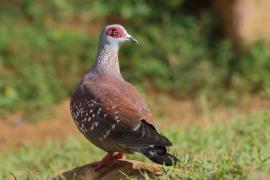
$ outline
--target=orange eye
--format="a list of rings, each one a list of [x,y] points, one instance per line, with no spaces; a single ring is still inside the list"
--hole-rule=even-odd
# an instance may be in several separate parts
[[[117,31],[115,30],[113,30],[112,34],[115,35],[117,34]]]

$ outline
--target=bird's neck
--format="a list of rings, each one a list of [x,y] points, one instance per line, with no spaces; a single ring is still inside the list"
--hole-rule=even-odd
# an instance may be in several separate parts
[[[96,61],[90,70],[91,73],[102,74],[108,74],[114,76],[122,77],[120,71],[118,56],[118,49],[114,49],[104,46],[106,47],[99,48],[98,53],[96,59]]]

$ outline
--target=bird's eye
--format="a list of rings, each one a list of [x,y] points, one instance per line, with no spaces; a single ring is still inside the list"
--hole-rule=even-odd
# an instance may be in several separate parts
[[[116,28],[110,28],[106,33],[107,36],[110,36],[114,38],[119,38],[121,34],[122,33],[118,31],[120,30]]]
[[[113,35],[116,35],[117,33],[116,29],[115,31],[114,29],[112,32]]]

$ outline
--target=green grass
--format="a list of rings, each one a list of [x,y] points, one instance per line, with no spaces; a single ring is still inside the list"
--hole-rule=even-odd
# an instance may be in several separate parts
[[[270,177],[270,112],[261,112],[245,117],[239,117],[232,120],[231,124],[225,125],[222,123],[213,123],[210,127],[204,128],[194,125],[188,128],[183,128],[168,130],[163,129],[164,134],[170,138],[174,142],[174,146],[169,151],[176,152],[180,158],[181,162],[174,167],[164,167],[163,169],[166,173],[159,179],[255,179],[266,179]],[[25,178],[40,179],[50,178],[59,173],[68,169],[100,159],[104,153],[85,140],[81,140],[70,137],[65,142],[61,143],[51,140],[43,143],[43,145],[26,145],[16,150],[2,153],[0,159],[0,178],[4,179],[13,177],[10,172],[21,179]],[[129,159],[148,161],[141,154],[129,155]]]
[[[37,112],[40,116],[42,110],[46,113],[48,108],[73,92],[74,88],[95,59],[99,32],[105,23],[123,23],[127,28],[128,32],[136,37],[140,42],[139,46],[126,45],[121,49],[120,56],[122,74],[128,80],[146,89],[154,89],[158,91],[169,92],[179,97],[205,97],[211,102],[237,102],[240,95],[259,94],[269,98],[270,92],[270,73],[269,68],[270,50],[262,44],[258,43],[243,52],[236,50],[231,42],[220,34],[222,21],[215,10],[210,6],[206,8],[200,7],[199,3],[191,3],[187,0],[174,0],[169,2],[162,0],[151,1],[135,0],[128,1],[122,0],[118,1],[96,0],[87,1],[69,0],[22,0],[20,1],[6,1],[0,4],[0,116],[7,115],[15,111],[23,111],[27,119],[39,119],[32,116]],[[193,8],[199,9],[194,13]]]

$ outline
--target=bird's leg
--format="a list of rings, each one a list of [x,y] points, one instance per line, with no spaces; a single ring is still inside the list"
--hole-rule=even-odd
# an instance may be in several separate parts
[[[125,159],[125,155],[124,152],[118,152],[118,153],[114,155],[114,158],[119,159],[123,159],[121,160]]]
[[[104,157],[102,157],[104,158],[100,161],[95,162],[91,164],[91,168],[93,168],[96,172],[98,170],[107,164],[107,162],[111,159],[113,159],[113,153],[109,153]]]
[[[118,159],[124,159],[125,157],[124,153],[122,152],[120,152],[116,154],[112,153],[108,153],[102,160],[92,164],[92,168],[96,171],[100,170],[103,167],[109,164],[113,164],[116,163]]]

